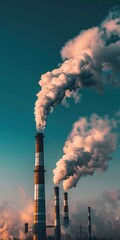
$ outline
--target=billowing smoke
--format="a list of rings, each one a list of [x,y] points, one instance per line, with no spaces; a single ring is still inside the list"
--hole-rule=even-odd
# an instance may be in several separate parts
[[[108,15],[106,18],[99,26],[91,28],[87,30],[81,31],[79,35],[73,39],[67,42],[65,46],[62,48],[61,53],[62,58],[64,61],[59,68],[53,70],[42,75],[39,84],[41,88],[40,92],[37,95],[38,98],[35,105],[35,112],[36,126],[37,130],[44,130],[46,123],[46,119],[48,114],[52,111],[54,107],[60,103],[66,104],[66,99],[72,97],[77,102],[79,101],[81,88],[93,88],[97,91],[102,92],[105,84],[119,84],[120,74],[120,13],[120,9],[114,8]]]
[[[54,176],[53,180],[55,184],[59,184],[61,180],[63,183],[64,191],[70,188],[75,187],[78,181],[81,177],[89,175],[93,175],[96,170],[102,172],[106,170],[109,162],[111,158],[110,154],[115,150],[116,146],[117,135],[114,131],[118,124],[117,120],[113,119],[109,119],[109,116],[100,117],[96,114],[92,114],[89,120],[84,117],[79,119],[78,121],[74,123],[73,128],[64,146],[63,150],[64,154],[62,158],[56,163],[56,169],[53,170]]]
[[[24,232],[24,223],[27,222],[30,224],[32,224],[33,211],[33,201],[26,195],[25,191],[21,188],[20,189],[20,196],[19,201],[20,205],[18,210],[17,204],[11,202],[5,201],[1,203],[0,204],[0,239],[6,239],[11,238],[11,239],[15,238],[19,239],[18,238],[22,239],[25,237]]]

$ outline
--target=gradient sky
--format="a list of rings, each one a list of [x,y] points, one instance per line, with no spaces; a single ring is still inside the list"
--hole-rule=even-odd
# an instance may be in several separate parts
[[[0,180],[0,201],[5,200],[15,201],[17,198],[17,187],[22,186],[28,194],[33,198],[33,177],[35,144],[35,135],[34,106],[36,99],[36,94],[39,90],[38,82],[40,78],[41,74],[56,68],[61,61],[60,50],[68,40],[78,35],[80,31],[98,25],[104,18],[107,14],[109,9],[115,5],[119,4],[119,0],[92,1],[86,0],[76,0],[72,1],[64,0],[37,0],[33,1],[23,0],[18,1],[12,0],[0,1],[0,80],[1,84],[0,91]],[[114,87],[107,87],[103,95],[100,95],[94,91],[83,89],[81,92],[83,96],[81,102],[76,105],[72,100],[69,109],[61,105],[57,106],[53,113],[48,116],[44,139],[45,147],[45,168],[47,169],[46,176],[46,192],[47,198],[53,198],[53,176],[52,171],[55,167],[56,163],[63,154],[62,150],[65,141],[72,127],[73,122],[77,120],[79,116],[89,116],[93,113],[97,113],[102,116],[107,113],[112,117],[115,112],[120,108],[120,88]],[[95,173],[92,177],[90,176],[81,179],[76,188],[70,190],[70,201],[79,200],[91,199],[98,196],[105,190],[115,189],[119,188],[120,151],[119,146],[113,154],[113,158],[107,171],[102,174]]]

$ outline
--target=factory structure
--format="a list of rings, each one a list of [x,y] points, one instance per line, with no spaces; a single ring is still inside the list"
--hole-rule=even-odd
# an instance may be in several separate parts
[[[59,192],[59,187],[57,186],[54,187],[54,224],[49,226],[46,226],[46,222],[45,191],[45,179],[44,158],[44,136],[42,132],[38,132],[35,137],[36,139],[35,163],[34,174],[34,219],[32,232],[33,238],[31,239],[36,240],[45,240],[47,239],[46,234],[46,229],[49,228],[53,228],[54,234],[53,240],[61,240],[63,239],[72,240],[69,229],[70,222],[69,219],[68,198],[68,193],[66,192],[63,193],[63,221],[62,225],[63,225],[66,233],[64,234],[64,238],[62,238],[61,230],[60,213]],[[92,240],[91,235],[91,216],[90,207],[88,207],[88,222],[87,229],[88,227],[87,236],[86,240]],[[26,240],[27,238],[27,234],[29,231],[28,223],[25,223],[25,230]]]

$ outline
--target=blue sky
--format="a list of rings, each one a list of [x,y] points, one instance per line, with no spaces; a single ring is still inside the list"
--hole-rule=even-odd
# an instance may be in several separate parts
[[[1,111],[0,120],[0,186],[1,192],[0,201],[7,199],[13,201],[16,199],[16,189],[21,185],[29,195],[33,198],[33,177],[35,144],[35,135],[34,106],[36,99],[36,94],[39,90],[38,82],[40,78],[41,74],[56,68],[61,61],[60,50],[65,43],[70,39],[78,35],[81,30],[86,29],[99,24],[107,14],[110,7],[117,5],[120,2],[116,0],[96,1],[68,1],[58,0],[24,1],[6,0],[0,2],[0,67],[0,107]],[[71,129],[73,123],[77,120],[79,116],[89,116],[93,113],[97,113],[102,116],[108,113],[111,118],[120,107],[120,88],[108,86],[105,90],[104,94],[101,95],[92,90],[81,90],[83,96],[80,103],[76,104],[70,99],[70,107],[66,108],[61,105],[57,106],[53,113],[48,116],[46,125],[44,142],[45,146],[45,168],[47,169],[46,176],[46,192],[47,198],[53,198],[53,176],[52,171],[56,163],[62,155],[62,150],[65,141]],[[119,188],[120,151],[119,146],[113,154],[113,159],[110,163],[109,169],[105,173],[101,174],[96,173],[92,176],[85,177],[78,183],[77,188],[70,190],[71,201],[89,199],[96,197],[105,190],[115,189]]]

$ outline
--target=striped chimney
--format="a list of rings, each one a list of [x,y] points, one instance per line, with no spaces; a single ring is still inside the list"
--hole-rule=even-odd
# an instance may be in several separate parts
[[[35,137],[36,137],[36,150],[35,161],[34,180],[34,225],[33,240],[46,240],[46,218],[45,201],[45,179],[44,172],[45,174],[44,165],[44,156],[43,141],[43,137],[44,137],[43,133],[37,133]]]
[[[63,193],[64,197],[64,226],[67,228],[69,225],[69,220],[68,207],[68,193],[66,192]]]
[[[92,208],[88,207],[88,240],[91,240],[91,209]]]
[[[61,236],[60,223],[60,215],[59,200],[59,187],[54,187],[54,220],[55,234],[55,240],[61,240]]]

